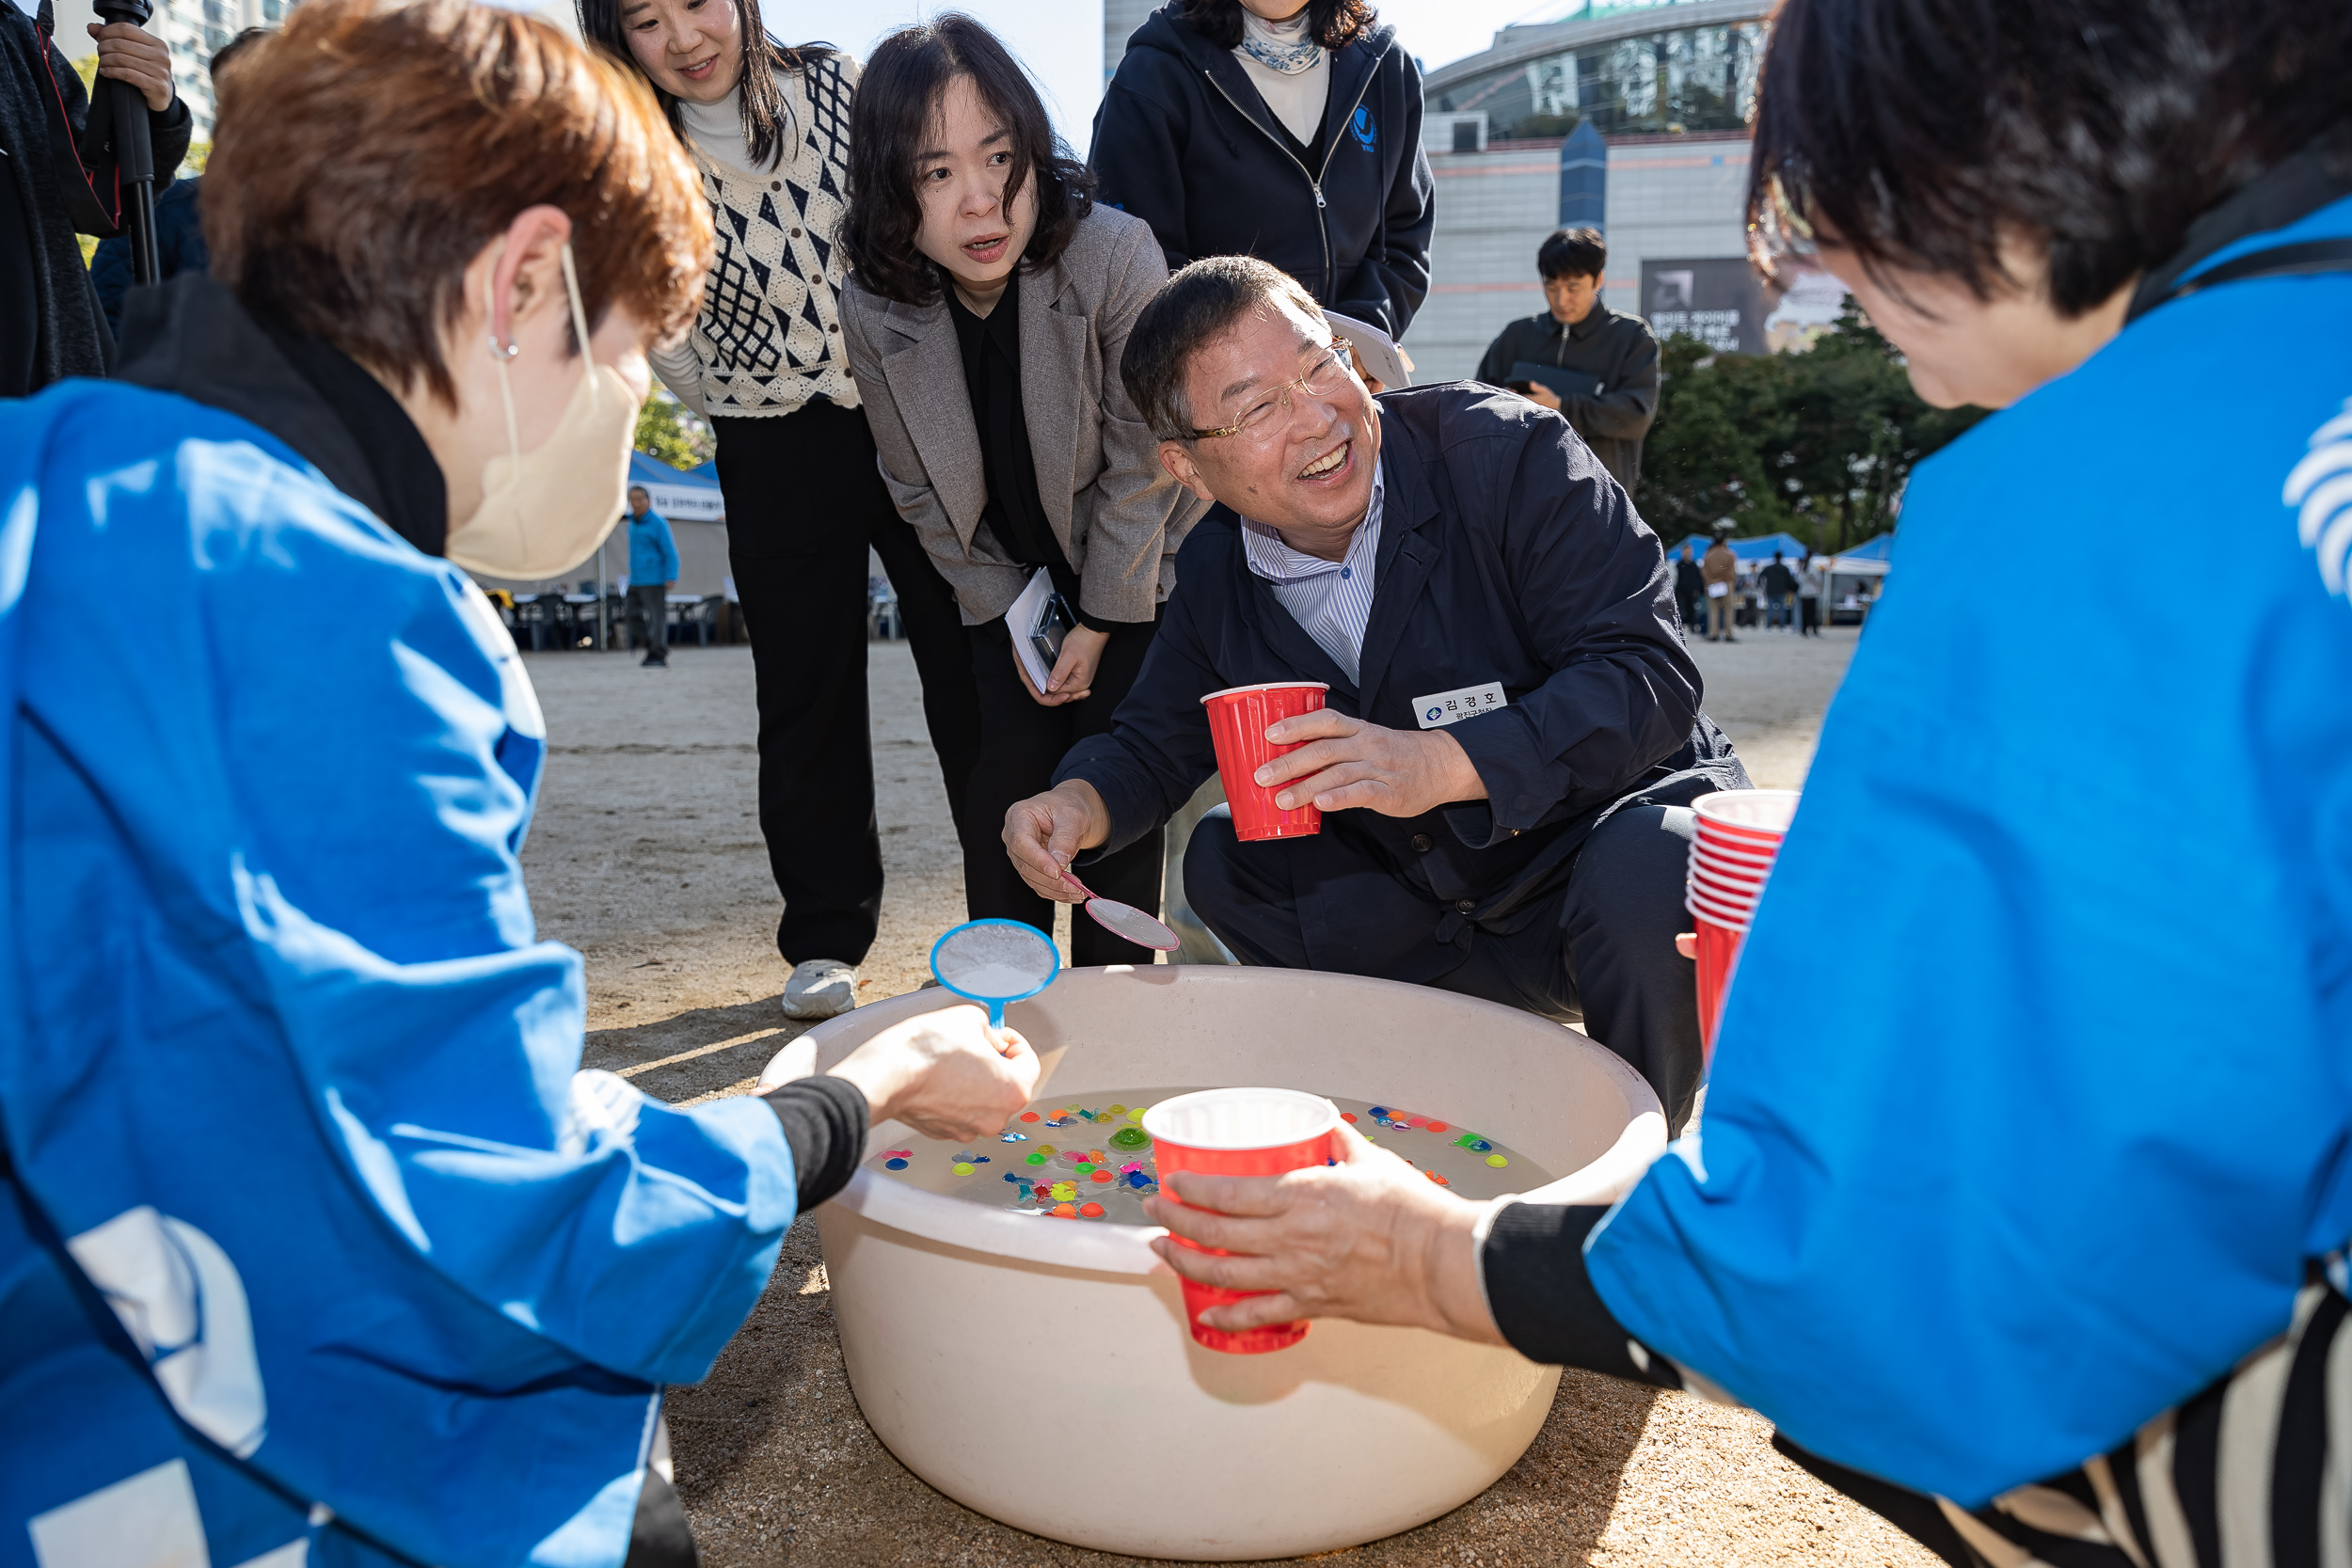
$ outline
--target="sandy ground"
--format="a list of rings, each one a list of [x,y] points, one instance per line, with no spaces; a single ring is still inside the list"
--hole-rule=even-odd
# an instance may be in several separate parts
[[[526,655],[548,723],[552,750],[539,814],[523,858],[544,935],[574,944],[587,956],[590,1031],[585,1057],[675,1102],[743,1092],[793,1033],[774,1006],[786,972],[771,944],[778,907],[755,816],[752,673],[747,649],[677,649],[667,672],[642,671],[628,655]],[[1570,1372],[1544,1429],[1521,1462],[1482,1497],[1415,1530],[1321,1560],[1351,1565],[1665,1564],[1819,1563],[1931,1568],[1930,1555],[1771,1452],[1768,1426],[1750,1414]],[[900,1466],[866,1428],[846,1380],[815,1231],[805,1219],[790,1232],[769,1292],[705,1385],[674,1390],[668,1406],[681,1491],[712,1568],[788,1563],[1103,1565],[1131,1560],[1063,1546],[1003,1527],[938,1495]],[[888,880],[879,942],[863,970],[865,1000],[878,1000],[918,986],[930,940],[961,917],[961,860],[922,724],[913,665],[902,643],[872,648],[878,804]],[[1851,628],[1815,641],[1758,633],[1698,649],[1710,711],[1740,749],[1758,785],[1801,785],[1822,714],[1855,643]]]

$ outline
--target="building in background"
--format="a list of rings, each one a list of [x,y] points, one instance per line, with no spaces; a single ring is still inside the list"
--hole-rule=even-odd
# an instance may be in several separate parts
[[[1126,51],[1129,40],[1152,11],[1158,8],[1161,0],[1103,0],[1104,34],[1104,61],[1103,81],[1106,88]]]
[[[1613,6],[1579,5],[1557,19],[1502,28],[1487,50],[1427,72],[1423,136],[1438,188],[1432,292],[1406,338],[1419,381],[1468,376],[1504,323],[1545,309],[1534,261],[1540,241],[1562,225],[1591,224],[1604,230],[1610,253],[1602,297],[1613,309],[1649,316],[1659,303],[1645,297],[1644,270],[1669,272],[1685,328],[1702,325],[1761,347],[1768,338],[1762,322],[1743,319],[1772,308],[1759,294],[1738,324],[1725,324],[1714,295],[1728,271],[1708,264],[1744,257],[1743,203],[1750,150],[1745,127],[1763,50],[1770,0],[1641,0]],[[1703,275],[1710,285],[1702,300],[1695,286]]]
[[[152,0],[154,8],[146,27],[170,50],[176,89],[191,112],[195,143],[210,142],[216,111],[208,67],[215,53],[247,26],[278,26],[298,0]],[[59,49],[72,60],[94,53],[85,24],[98,20],[89,0],[55,0],[56,38]]]
[[[1765,291],[1746,273],[1743,205],[1750,156],[1747,131],[1772,0],[1590,0],[1562,6],[1555,18],[1502,28],[1487,50],[1424,72],[1423,139],[1437,184],[1437,214],[1432,245],[1433,289],[1406,339],[1419,382],[1469,376],[1503,324],[1546,309],[1534,262],[1539,243],[1559,226],[1600,228],[1610,248],[1602,298],[1613,309],[1652,317],[1661,338],[1678,329],[1747,353],[1801,346],[1836,315],[1842,290],[1799,289],[1785,299]],[[1104,82],[1113,74],[1132,35],[1160,0],[1104,0]]]

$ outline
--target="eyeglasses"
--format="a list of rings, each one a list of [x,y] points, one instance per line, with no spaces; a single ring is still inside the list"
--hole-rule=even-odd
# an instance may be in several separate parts
[[[1310,398],[1327,398],[1338,392],[1352,377],[1336,346],[1326,346],[1314,363],[1296,378],[1271,388],[1228,426],[1212,429],[1192,429],[1183,438],[1195,441],[1239,435],[1260,443],[1281,430],[1292,407],[1291,395],[1294,388],[1303,390]]]

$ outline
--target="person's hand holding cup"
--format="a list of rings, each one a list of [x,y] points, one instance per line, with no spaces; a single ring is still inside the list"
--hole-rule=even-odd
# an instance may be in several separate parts
[[[828,1073],[856,1085],[867,1101],[872,1124],[897,1120],[927,1137],[946,1141],[968,1141],[998,1131],[1034,1094],[1040,1070],[1039,1059],[1025,1038],[1013,1029],[991,1030],[985,1009],[967,1004],[946,1007],[891,1026],[861,1044]]]

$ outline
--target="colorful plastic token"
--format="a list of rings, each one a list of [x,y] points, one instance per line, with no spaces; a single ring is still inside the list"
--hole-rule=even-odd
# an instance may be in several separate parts
[[[1077,1212],[1083,1216],[1089,1218],[1100,1218],[1104,1214],[1105,1211],[1100,1203],[1089,1202],[1081,1206]]]
[[[900,1170],[908,1168],[909,1161],[902,1158],[893,1158],[885,1161],[885,1167],[894,1170]]]
[[[1074,1199],[1076,1196],[1076,1188],[1074,1182],[1065,1181],[1055,1181],[1049,1190],[1056,1200],[1066,1200]]]
[[[1097,1168],[1091,1172],[1090,1180],[1097,1183],[1105,1183],[1113,1181],[1117,1179],[1111,1171],[1104,1169]]]
[[[1390,1114],[1386,1107],[1375,1105],[1368,1108],[1368,1114],[1377,1118],[1386,1117]]]
[[[1486,1155],[1486,1163],[1489,1167],[1502,1168],[1507,1166],[1509,1163],[1506,1157],[1498,1153]]]
[[[1076,1210],[1073,1204],[1067,1202],[1057,1203],[1051,1212],[1055,1217],[1070,1218],[1076,1216]]]
[[[1406,1125],[1409,1128],[1421,1128],[1428,1125],[1427,1118],[1420,1116],[1410,1116],[1406,1120]]]
[[[1115,1103],[1106,1107],[1107,1113],[1113,1116],[1124,1115],[1129,1109],[1123,1105]]]
[[[1140,1190],[1153,1184],[1149,1177],[1141,1171],[1129,1172],[1126,1179],[1128,1185],[1132,1188]]]
[[[952,1167],[953,1174],[960,1175],[968,1175],[973,1173],[975,1167],[972,1164],[961,1161],[954,1164]]]
[[[1445,1121],[1433,1119],[1426,1122],[1426,1130],[1432,1132],[1442,1132],[1449,1130],[1449,1126]]]
[[[1041,1119],[1040,1114],[1033,1111],[1022,1113],[1019,1119],[1026,1123],[1036,1123]]]
[[[1026,1164],[1033,1166],[1041,1165],[1047,1163],[1049,1157],[1042,1149],[1030,1153],[1025,1160]]]
[[[1126,1114],[1130,1120],[1138,1123],[1142,1120],[1147,1108],[1138,1106],[1129,1108]]]
[[[1003,1180],[1008,1183],[1017,1184],[1025,1189],[1028,1184],[1023,1178],[1011,1172],[1004,1173]]]
[[[1342,1113],[1342,1119],[1346,1122],[1353,1124],[1358,1120],[1357,1117],[1351,1113]]]
[[[1015,1132],[1002,1134],[999,1141],[1008,1144],[1028,1141],[1026,1134]]]
[[[1097,1167],[1088,1162],[1080,1161],[1073,1164],[1073,1174],[1079,1177],[1089,1176],[1095,1172]]]
[[[1139,1127],[1128,1126],[1120,1129],[1110,1135],[1107,1141],[1114,1148],[1128,1150],[1139,1149],[1148,1146],[1152,1140]]]
[[[1424,1173],[1430,1180],[1440,1185],[1451,1185],[1450,1180],[1440,1173],[1434,1171],[1429,1171]]]

